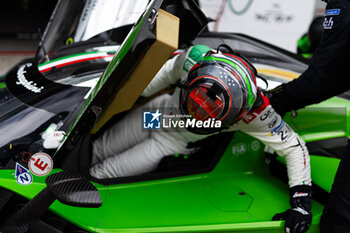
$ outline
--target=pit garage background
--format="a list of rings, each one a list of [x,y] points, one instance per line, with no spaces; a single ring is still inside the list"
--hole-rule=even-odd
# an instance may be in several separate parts
[[[296,0],[292,1],[288,0],[196,0],[212,22],[208,25],[210,30],[222,32],[236,32],[246,34],[252,36],[283,48],[292,52],[296,52],[297,41],[307,30],[313,18],[324,13],[325,3],[320,0]],[[0,75],[6,73],[11,67],[24,58],[35,56],[36,49],[39,43],[41,34],[43,33],[58,0],[7,0],[1,2],[0,13]],[[126,24],[134,21],[142,11],[143,7],[147,4],[148,0],[89,0],[92,6],[100,6],[91,9],[91,13],[95,15],[93,19],[94,23],[88,31],[91,34],[97,33],[107,27]],[[112,18],[108,21],[99,21],[99,14],[107,14],[112,10],[121,12],[120,16],[116,19]]]

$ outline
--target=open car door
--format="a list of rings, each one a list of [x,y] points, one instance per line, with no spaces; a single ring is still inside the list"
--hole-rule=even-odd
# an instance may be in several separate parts
[[[162,1],[151,1],[149,5],[137,24],[132,29],[103,74],[71,126],[60,149],[56,154],[60,154],[65,150],[71,150],[80,137],[96,127],[92,132],[96,132],[113,115],[130,109],[141,93],[171,54],[177,48],[178,38],[179,23],[177,18],[164,11],[158,10]]]

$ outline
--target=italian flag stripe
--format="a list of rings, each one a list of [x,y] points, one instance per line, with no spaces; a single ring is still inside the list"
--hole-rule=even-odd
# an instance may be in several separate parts
[[[55,59],[49,62],[38,65],[38,68],[41,73],[46,72],[52,69],[53,67],[57,67],[57,68],[65,66],[72,64],[86,61],[91,60],[106,58],[111,57],[111,59],[114,55],[113,54],[109,54],[105,52],[92,52],[94,53],[80,54],[79,54],[58,59]]]

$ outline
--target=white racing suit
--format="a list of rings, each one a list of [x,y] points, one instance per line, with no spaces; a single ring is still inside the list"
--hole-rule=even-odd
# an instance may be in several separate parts
[[[178,153],[183,154],[188,154],[193,151],[186,146],[191,142],[195,142],[209,136],[196,134],[186,130],[166,129],[156,130],[144,130],[142,125],[143,119],[143,114],[142,110],[146,107],[148,109],[179,109],[179,88],[176,88],[174,95],[164,94],[152,100],[145,105],[129,112],[126,116],[106,131],[98,138],[93,143],[93,154],[91,167],[90,171],[92,176],[100,179],[139,175],[151,171],[157,167],[161,159],[166,156]],[[284,156],[286,161],[290,187],[298,185],[311,185],[311,181],[309,159],[309,154],[304,142],[299,137],[281,118],[272,108],[267,98],[263,97],[263,103],[248,114],[244,118],[224,131],[235,131],[240,130],[258,139],[268,146],[274,149],[280,156]],[[186,79],[189,69],[204,56],[206,52],[210,50],[207,46],[199,45],[195,45],[186,51],[168,60],[143,92],[142,96],[149,96],[181,80]],[[162,114],[171,114],[170,111]]]

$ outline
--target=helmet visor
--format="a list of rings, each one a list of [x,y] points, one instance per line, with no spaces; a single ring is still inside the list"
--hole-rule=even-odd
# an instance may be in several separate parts
[[[193,89],[192,89],[189,95],[189,97],[187,103],[187,108],[189,112],[195,119],[204,121],[208,119],[209,118],[217,118],[223,110],[224,103],[222,102],[224,101],[222,97],[220,99],[220,96],[216,96],[216,99],[214,100],[210,97],[207,94],[207,89],[206,89],[202,87],[197,87]]]

